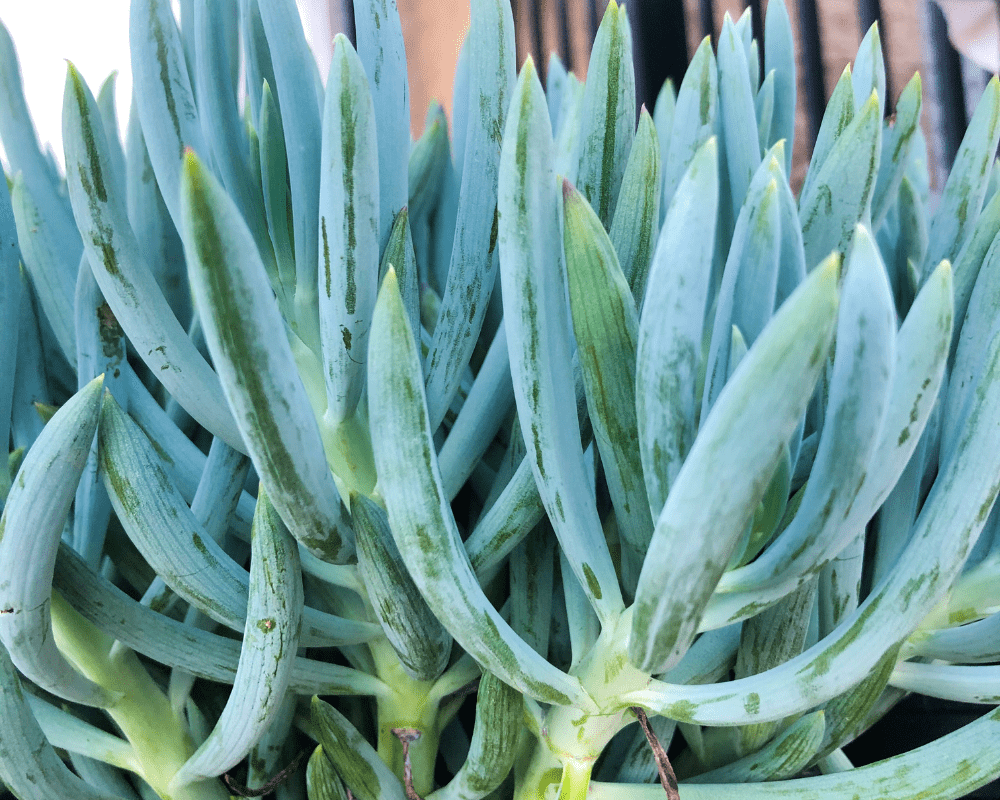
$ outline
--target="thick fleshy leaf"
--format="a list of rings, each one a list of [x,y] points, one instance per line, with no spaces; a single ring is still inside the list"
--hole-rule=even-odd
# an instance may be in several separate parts
[[[20,254],[14,216],[6,179],[0,182],[0,325],[7,333],[7,345],[0,353],[0,441],[9,442],[11,415],[20,327],[19,323],[24,286],[23,278],[20,272]],[[7,34],[0,23],[0,41]],[[4,486],[9,489],[9,475]]]
[[[806,262],[810,269],[834,250],[845,254],[852,238],[856,224],[868,215],[881,153],[881,120],[877,96],[873,93],[854,118],[835,141],[813,180],[803,188],[799,205]]]
[[[859,46],[852,70],[852,79],[855,109],[860,110],[873,91],[877,93],[879,100],[879,118],[884,117],[886,86],[886,70],[878,22],[871,24]]]
[[[410,157],[410,102],[406,58],[401,21],[395,0],[357,0],[353,3],[357,50],[371,89],[377,135],[377,164],[379,209],[378,224],[380,253],[385,249],[395,217],[408,202],[409,190],[408,164]],[[365,180],[372,181],[373,174],[369,174]]]
[[[7,788],[23,800],[61,800],[71,798],[86,800],[122,800],[118,796],[95,790],[72,773],[49,742],[29,706],[17,672],[6,651],[0,647],[0,721],[4,732],[3,741],[0,745],[0,776]]]
[[[594,41],[582,100],[581,115],[582,126],[576,142],[571,168],[565,177],[576,185],[594,209],[605,228],[610,229],[635,132],[635,80],[633,66],[631,32],[625,7],[610,0]]]
[[[836,143],[856,116],[856,110],[853,95],[853,86],[850,63],[842,73],[827,103],[818,133],[813,148],[809,166],[799,197],[805,197],[807,191],[811,191],[818,175]]]
[[[755,98],[755,109],[758,132],[758,142],[761,152],[765,152],[770,148],[771,129],[774,113],[775,72],[768,73]]]
[[[380,490],[385,499],[390,526],[401,555],[427,604],[459,644],[487,669],[494,672],[508,684],[541,701],[560,704],[577,703],[586,708],[589,700],[576,678],[571,677],[549,664],[514,633],[483,593],[468,560],[440,480],[423,390],[419,355],[402,306],[394,273],[390,271],[384,279],[373,321],[373,341],[380,343],[369,352],[369,398],[372,428],[381,432],[373,443]]]
[[[674,194],[656,247],[638,331],[636,371],[636,406],[639,445],[650,508],[654,518],[658,517],[669,489],[694,439],[696,413],[694,385],[699,368],[717,218],[718,190],[717,140],[711,139],[699,150]]]
[[[163,469],[150,443],[138,428],[121,410],[112,398],[106,398],[99,437],[102,476],[120,521],[143,556],[171,588],[204,613],[233,630],[243,630],[246,619],[249,576],[203,528]],[[303,616],[303,646],[310,646],[352,642],[367,638],[371,625],[340,618],[309,608]]]
[[[897,103],[895,118],[891,126],[883,129],[882,142],[882,152],[879,164],[879,170],[872,200],[872,229],[877,230],[884,219],[903,179],[920,117],[922,105],[922,86],[919,74],[915,74],[904,89]]]
[[[235,680],[241,648],[239,641],[187,625],[143,606],[91,569],[67,546],[61,545],[52,584],[83,617],[124,645],[160,663],[210,681],[232,684]],[[289,685],[290,692],[307,695],[315,694],[380,695],[388,688],[374,676],[322,661],[295,657]],[[367,634],[357,637],[356,642],[381,637],[381,630],[376,626],[363,623]]]
[[[450,498],[454,497],[471,474],[500,428],[514,402],[505,327],[501,327],[497,332],[465,401],[439,453],[439,463],[446,492]]]
[[[550,526],[544,523],[535,530],[534,534],[514,548],[510,560],[510,586],[511,624],[515,631],[540,654],[548,656],[550,635],[552,624],[552,612],[555,599],[553,595],[555,539]]]
[[[784,0],[769,0],[765,17],[764,58],[765,74],[774,74],[774,108],[767,148],[784,139],[785,143],[785,155],[784,170],[786,175],[791,174],[791,162],[794,142],[796,107],[796,78],[794,34]]]
[[[750,134],[757,129],[754,96],[757,87],[750,84],[746,54],[731,19],[727,16],[723,24],[718,47],[719,87],[719,97],[721,128],[721,145],[724,149],[731,200],[732,218],[737,218],[744,205],[752,179],[762,161],[758,138]]]
[[[476,342],[496,279],[497,255],[497,178],[508,103],[515,84],[514,26],[510,4],[496,0],[472,0],[469,64],[468,105],[477,112],[469,115],[464,148],[456,226],[440,314],[426,363],[426,388],[432,429],[437,429],[451,403]]]
[[[670,139],[669,155],[663,167],[664,183],[663,206],[668,207],[679,184],[696,154],[717,131],[718,102],[718,71],[710,37],[704,37],[686,71],[678,93]]]
[[[282,703],[290,678],[298,642],[303,603],[302,576],[295,542],[262,491],[258,499],[251,542],[250,589],[241,653],[232,691],[212,732],[172,779],[172,786],[179,787],[194,781],[217,776],[229,770],[243,759],[270,724]]]
[[[112,702],[111,694],[76,671],[57,648],[52,634],[50,600],[53,572],[61,534],[91,447],[100,414],[103,381],[99,376],[63,405],[46,425],[25,458],[7,500],[0,522],[0,624],[0,639],[20,672],[36,684],[59,697],[92,706],[106,706]]]
[[[433,681],[445,670],[451,653],[452,638],[427,606],[412,579],[394,541],[385,513],[374,501],[354,493],[350,503],[357,536],[358,554],[358,568],[376,617],[407,673],[416,680]]]
[[[688,649],[707,601],[746,524],[763,495],[784,446],[804,410],[832,339],[837,306],[838,260],[833,256],[788,299],[759,337],[720,396],[702,427],[660,513],[638,585],[628,658],[637,667],[651,673],[664,672]],[[757,433],[751,439],[740,434],[751,424]],[[664,594],[662,586],[676,587]]]
[[[941,201],[931,221],[930,230],[930,244],[920,273],[928,276],[942,259],[954,260],[971,231],[980,213],[1000,135],[1000,80],[994,77],[987,86],[967,129],[941,196]]]
[[[304,35],[300,16],[294,0],[250,0],[257,6],[269,49],[275,80],[271,87],[278,97],[288,165],[296,276],[295,285],[295,318],[302,340],[311,346],[318,342],[318,319],[316,315],[320,172],[322,131],[320,106],[313,77],[316,67]],[[275,491],[270,491],[280,513],[288,519]]]
[[[184,187],[184,241],[193,292],[203,315],[206,338],[228,400],[233,408],[255,466],[270,498],[294,536],[313,553],[333,563],[344,563],[353,554],[353,536],[326,460],[317,423],[286,337],[282,335],[285,327],[249,231],[234,204],[192,153],[186,160]]]
[[[306,792],[310,800],[348,800],[347,791],[330,761],[326,756],[321,745],[317,746],[309,758],[306,768]]]
[[[637,307],[641,306],[660,221],[659,207],[662,191],[660,146],[652,119],[644,107],[640,113],[639,126],[629,156],[622,182],[615,213],[609,232],[621,269],[627,280]]]
[[[176,228],[180,229],[180,190],[182,155],[188,146],[207,158],[210,151],[204,138],[197,104],[191,82],[183,43],[169,0],[131,0],[129,34],[132,73],[135,86],[134,95],[148,153],[162,196]],[[67,151],[67,166],[71,160]]]
[[[402,784],[371,746],[346,718],[330,705],[314,696],[311,705],[311,721],[324,754],[353,795],[359,800],[403,800],[407,797]]]
[[[319,321],[327,399],[326,424],[336,425],[354,413],[363,391],[369,331],[378,286],[379,268],[379,187],[373,176],[378,175],[379,161],[376,139],[376,114],[361,61],[343,33],[335,37],[324,110],[319,201],[320,226]],[[382,240],[388,242],[388,231]]]
[[[523,701],[518,692],[487,672],[480,681],[476,706],[476,717],[469,754],[460,769],[445,786],[428,796],[428,800],[481,800],[499,786],[511,769],[517,750],[518,738],[523,726]]]
[[[85,249],[102,291],[117,319],[141,358],[170,393],[196,420],[236,449],[244,448],[242,438],[224,398],[218,378],[177,320],[158,286],[129,223],[123,198],[109,191],[111,184],[107,182],[110,164],[104,133],[93,97],[77,71],[69,65],[63,107],[63,136],[66,154],[68,188],[78,226],[85,232]]]
[[[552,166],[552,141],[543,93],[531,62],[525,62],[512,103],[500,172],[498,229],[506,330],[519,420],[535,482],[561,546],[600,617],[606,620],[623,608],[618,581],[587,479],[577,416],[569,411],[576,405],[566,281],[558,214],[559,189]]]
[[[296,267],[290,219],[291,215],[287,177],[288,162],[281,116],[277,103],[269,84],[265,82],[260,95],[260,115],[257,119],[258,160],[265,215],[276,261],[273,272],[268,272],[280,306],[290,325],[302,338],[307,336],[306,328],[296,317],[292,305],[296,282]],[[251,130],[249,139],[255,138]],[[257,0],[247,0],[255,5]],[[265,268],[271,267],[266,261]]]
[[[572,322],[578,347],[588,407],[615,511],[622,547],[622,581],[628,593],[632,594],[653,530],[637,440],[636,403],[636,346],[638,319],[628,282],[619,265],[612,241],[606,233],[597,215],[582,195],[564,182],[564,245]]]

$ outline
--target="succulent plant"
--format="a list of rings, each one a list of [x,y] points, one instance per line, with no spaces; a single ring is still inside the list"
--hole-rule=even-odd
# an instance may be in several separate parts
[[[12,41],[0,25],[0,131],[13,173],[0,187],[0,319],[9,335],[0,366],[0,427],[10,455],[0,474],[0,776],[19,800],[89,797],[200,800],[274,791],[282,798],[680,798],[956,798],[1000,775],[1000,719],[996,710],[921,749],[856,769],[841,749],[910,692],[969,702],[1000,704],[1000,513],[991,510],[1000,487],[1000,198],[994,156],[1000,136],[1000,82],[989,84],[932,214],[916,76],[885,119],[885,70],[875,27],[834,90],[798,198],[789,184],[796,96],[791,27],[782,0],[769,3],[762,58],[747,16],[725,20],[716,54],[704,40],[677,91],[665,83],[652,114],[637,108],[626,8],[609,2],[583,82],[551,58],[545,91],[530,58],[516,75],[512,10],[504,0],[472,0],[472,24],[459,61],[451,126],[435,103],[419,140],[411,142],[405,52],[394,1],[356,0],[357,48],[338,35],[325,83],[313,65],[293,0],[182,2],[179,24],[166,0],[132,0],[130,33],[135,91],[123,145],[108,81],[96,98],[71,64],[64,97],[65,175],[38,143],[24,104]]]

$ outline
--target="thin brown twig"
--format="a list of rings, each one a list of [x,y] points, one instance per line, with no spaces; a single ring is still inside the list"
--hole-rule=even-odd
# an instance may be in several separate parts
[[[630,708],[635,714],[650,745],[657,765],[660,781],[665,791],[668,800],[680,800],[678,785],[677,779],[666,752],[653,732],[645,712],[640,706]]]
[[[420,739],[422,734],[419,730],[411,728],[392,728],[392,732],[401,742],[403,751],[404,765],[404,782],[405,792],[408,800],[422,800],[413,788],[412,771],[412,767],[409,752],[409,748],[410,744]]]
[[[288,765],[260,788],[254,789],[235,783],[226,772],[223,776],[224,781],[229,789],[237,796],[251,798],[262,797],[272,792],[293,773],[307,752],[302,750]]]

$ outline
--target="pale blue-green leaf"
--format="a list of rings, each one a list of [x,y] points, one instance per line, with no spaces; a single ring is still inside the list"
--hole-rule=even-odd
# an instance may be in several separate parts
[[[223,379],[226,396],[234,409],[256,469],[273,503],[295,537],[318,556],[335,563],[344,563],[353,554],[353,537],[325,456],[317,423],[286,337],[282,335],[284,324],[269,287],[252,238],[235,205],[193,155],[188,157],[184,185],[185,228],[183,233],[192,287],[198,305],[202,308],[206,337],[214,362]]]
[[[766,161],[757,171],[737,221],[718,292],[706,367],[705,385],[701,403],[700,418],[704,421],[724,386],[729,376],[731,331],[733,325],[739,327],[747,342],[752,344],[773,313],[779,272],[781,243],[780,209],[777,183]]]
[[[660,146],[652,119],[644,107],[640,114],[638,129],[627,163],[609,235],[623,273],[631,290],[636,306],[641,306],[660,223],[659,207],[662,191]]]
[[[111,164],[111,171],[116,192],[123,195],[126,190],[126,174],[125,155],[118,123],[116,104],[116,81],[118,74],[117,69],[102,83],[97,96],[97,104],[107,139]]]
[[[171,786],[177,788],[201,779],[218,776],[232,768],[243,759],[270,724],[278,710],[288,686],[298,642],[303,603],[302,578],[295,541],[262,491],[259,497],[254,522],[250,568],[250,590],[241,653],[232,691],[213,730],[171,780]]]
[[[451,158],[458,177],[458,183],[461,184],[461,174],[465,160],[466,141],[469,128],[470,105],[471,57],[471,28],[465,34],[460,47],[456,63],[452,91],[452,151]]]
[[[947,460],[955,448],[959,433],[969,411],[977,401],[975,394],[987,344],[996,333],[1000,308],[1000,234],[994,239],[983,261],[970,297],[966,314],[959,333],[957,346],[953,345],[955,352],[942,419],[941,444],[940,454],[942,461]]]
[[[575,147],[570,169],[564,177],[574,184],[593,207],[605,228],[610,229],[635,132],[635,79],[633,67],[631,32],[625,6],[609,2],[592,47],[581,107],[581,127]]]
[[[411,326],[414,331],[420,331],[420,277],[413,237],[417,233],[412,224],[412,220],[408,207],[404,207],[396,216],[388,243],[383,252],[378,274],[379,282],[391,266],[395,268],[400,285],[401,292]],[[426,220],[417,223],[420,230],[426,231]]]
[[[383,433],[373,441],[380,490],[385,499],[391,529],[402,558],[431,609],[461,646],[485,667],[530,696],[549,703],[588,705],[588,699],[578,681],[552,666],[515,634],[482,592],[464,550],[437,467],[423,387],[418,353],[399,297],[394,272],[388,272],[380,292],[373,323],[373,340],[380,343],[369,352],[369,385],[372,428]]]
[[[273,249],[269,238],[260,186],[255,184],[251,175],[248,134],[238,108],[236,88],[232,81],[231,60],[238,55],[230,38],[234,34],[238,15],[237,0],[224,0],[220,2],[194,4],[193,35],[196,63],[194,78],[201,124],[206,142],[210,149],[202,154],[206,158],[211,155],[222,183],[239,205],[265,261],[273,260]]]
[[[958,456],[943,462],[909,542],[894,571],[879,583],[856,612],[843,621],[836,631],[801,656],[761,675],[695,693],[662,683],[628,698],[667,714],[677,711],[676,700],[683,698],[687,715],[700,723],[730,724],[735,720],[757,715],[758,720],[774,719],[794,713],[839,694],[864,677],[885,654],[900,644],[938,603],[957,576],[986,519],[1000,487],[1000,427],[995,423],[1000,409],[1000,396],[982,390],[965,424],[957,449]],[[984,389],[1000,377],[1000,330],[989,343],[980,385]],[[752,701],[757,714],[748,714],[748,701]]]
[[[262,106],[261,88],[265,82],[270,86],[276,86],[270,51],[261,19],[257,0],[239,0],[239,29],[246,82],[245,88],[251,119],[259,120]]]
[[[12,176],[20,172],[36,200],[47,223],[51,227],[53,240],[59,243],[64,267],[70,271],[78,261],[81,248],[80,236],[73,219],[72,211],[59,183],[58,175],[53,172],[42,151],[24,95],[20,67],[12,39],[6,27],[0,21],[0,134]]]
[[[802,285],[774,316],[727,385],[700,430],[661,511],[639,581],[629,651],[631,663],[652,673],[666,671],[687,650],[696,632],[701,615],[743,529],[762,496],[784,446],[806,406],[832,338],[837,307],[837,258],[831,258]],[[750,440],[739,433],[752,423],[757,433]],[[661,590],[665,584],[677,588],[666,594]]]
[[[881,144],[881,118],[878,114],[877,98],[874,92],[832,147],[808,190],[803,189],[799,205],[806,264],[810,269],[828,255],[832,249],[846,254],[854,233],[855,225],[869,214],[871,197],[878,169]]]
[[[620,612],[622,603],[618,581],[586,477],[578,419],[570,410],[577,406],[573,372],[569,312],[565,300],[567,289],[560,234],[559,191],[552,165],[553,146],[543,93],[530,61],[520,77],[512,105],[501,163],[499,191],[499,238],[506,332],[519,420],[535,482],[558,538],[602,620]]]
[[[19,320],[24,289],[24,280],[20,270],[21,257],[13,211],[6,179],[0,181],[0,327],[7,332],[6,346],[0,354],[0,441],[9,441],[10,426],[20,325]],[[6,34],[0,31],[0,40]]]
[[[873,554],[869,557],[872,580],[880,580],[891,571],[908,540],[919,508],[920,490],[924,468],[926,449],[929,444],[929,437],[925,435],[911,457],[902,474],[879,509],[872,528],[875,545]]]
[[[807,272],[804,249],[796,199],[791,190],[788,179],[788,173],[783,167],[779,170],[774,169],[774,160],[768,162],[772,170],[772,176],[777,182],[779,194],[779,209],[781,233],[781,254],[779,258],[779,272],[776,293],[775,306],[780,305],[804,279]],[[786,142],[780,140],[772,148],[770,152],[778,161],[780,166],[785,162]],[[793,446],[793,464],[795,453]]]
[[[432,430],[438,428],[451,403],[476,342],[496,279],[497,200],[496,187],[506,115],[515,82],[514,20],[509,5],[499,0],[473,0],[471,28],[469,34],[469,117],[461,177],[456,226],[446,284],[442,297],[442,306],[426,362],[426,388]]]
[[[932,664],[907,662],[896,666],[889,681],[891,685],[926,696],[958,702],[1000,705],[1000,666],[958,666],[950,664]]]
[[[719,93],[721,144],[725,151],[725,160],[730,190],[730,200],[733,218],[737,218],[744,206],[753,177],[761,163],[761,152],[758,137],[751,134],[757,129],[754,99],[756,86],[751,86],[748,73],[746,53],[733,23],[728,18],[724,22],[718,45]]]
[[[378,191],[373,193],[379,200],[379,215],[377,219],[379,254],[385,249],[395,217],[408,202],[408,162],[410,158],[410,106],[406,58],[402,28],[396,0],[353,0],[357,50],[366,74],[374,109],[375,128],[377,132],[377,161]],[[373,181],[374,173],[370,173],[366,180]]]
[[[139,796],[127,778],[123,775],[121,771],[99,760],[74,753],[70,751],[68,755],[72,768],[85,782],[98,791],[119,796],[125,800],[140,800]]]
[[[919,74],[915,74],[904,89],[897,102],[895,118],[892,124],[884,123],[879,171],[872,200],[872,229],[878,230],[902,182],[910,155],[912,146],[915,142],[914,135],[918,127],[922,105],[922,84]]]
[[[739,579],[756,571],[753,565],[724,575],[702,621],[702,629],[709,629],[751,616],[797,587],[803,575],[822,565],[849,541],[867,523],[889,495],[915,450],[930,416],[943,379],[952,322],[952,300],[950,268],[944,261],[933,278],[921,291],[896,336],[896,351],[892,386],[875,451],[880,455],[873,461],[847,519],[837,526],[838,535],[829,541],[815,543],[821,549],[808,558],[797,558],[798,566],[790,571],[777,565],[774,579],[744,583]]]
[[[638,423],[639,447],[650,510],[658,518],[668,491],[695,438],[695,408],[694,383],[701,361],[701,348],[719,198],[717,140],[713,137],[700,148],[672,198],[650,267],[648,288],[642,308],[636,351],[636,415]]]
[[[22,271],[17,275],[21,282],[20,292],[21,296],[20,308],[16,310],[15,324],[18,328],[17,340],[19,352],[15,356],[10,419],[10,438],[15,448],[29,448],[41,431],[43,424],[34,404],[39,401],[46,402],[49,396],[47,361],[43,350],[39,322],[30,289]]]
[[[494,573],[508,555],[524,537],[530,533],[543,517],[545,512],[529,458],[523,458],[501,494],[477,524],[465,543],[466,552],[473,568],[480,578]]]
[[[956,258],[954,266],[955,318],[957,322],[949,357],[954,371],[957,351],[963,338],[966,324],[970,325],[970,333],[980,323],[974,320],[981,311],[970,316],[974,321],[970,322],[969,310],[971,297],[982,269],[1000,231],[1000,196],[995,196],[982,211],[968,239]]]
[[[821,746],[817,755],[823,757],[830,755],[840,747],[851,742],[895,704],[893,690],[887,691],[889,678],[897,661],[898,648],[893,648],[886,653],[863,680],[846,691],[827,702],[822,707],[826,717],[826,728]],[[887,702],[881,713],[875,706]]]
[[[569,76],[565,67],[558,54],[554,50],[549,57],[546,73],[546,96],[552,130],[557,130],[559,126],[559,117],[562,101],[564,88]]]
[[[163,469],[149,441],[119,408],[111,397],[105,401],[99,438],[102,476],[120,521],[143,556],[172,589],[212,618],[233,630],[242,630],[246,619],[249,576],[205,530]],[[365,641],[372,628],[370,624],[341,619],[310,608],[304,612],[302,637],[304,647]]]
[[[3,726],[4,736],[0,749],[0,776],[7,788],[22,800],[122,800],[116,795],[112,795],[96,790],[74,775],[59,757],[34,716],[29,706],[17,672],[6,651],[0,648],[0,722]]]
[[[514,402],[505,327],[501,327],[494,338],[468,395],[439,453],[439,465],[446,494],[452,500],[472,473],[500,428]]]
[[[247,759],[247,774],[246,783],[248,788],[260,789],[270,781],[272,777],[283,768],[284,762],[283,753],[285,741],[289,738],[297,707],[298,699],[292,691],[287,691],[270,725],[251,749]]]
[[[403,800],[407,797],[403,785],[374,749],[356,729],[348,719],[326,702],[314,697],[311,703],[311,722],[323,751],[347,787],[358,800]]]
[[[904,177],[900,185],[897,206],[900,230],[894,268],[890,272],[898,312],[902,318],[908,313],[919,286],[916,265],[922,263],[929,244],[928,221],[924,205],[909,179]],[[966,285],[957,289],[955,293],[956,311],[961,304],[962,315],[955,314],[957,319],[963,319],[974,277],[970,280],[971,265],[966,262],[962,267],[961,282]],[[980,264],[990,243],[984,237],[980,238],[974,232],[958,257],[964,261],[968,258],[979,259]],[[1000,203],[991,213],[996,229],[1000,232]],[[953,336],[951,355],[952,359],[959,337]],[[980,221],[986,221],[983,215]]]
[[[784,168],[786,176],[791,174],[791,163],[794,140],[796,112],[796,92],[795,37],[784,0],[769,0],[765,20],[764,68],[766,73],[774,73],[774,106],[768,147],[781,140],[785,140],[785,155]]]
[[[374,501],[354,493],[351,499],[351,509],[358,542],[358,568],[375,615],[407,674],[417,681],[435,681],[447,667],[452,645],[451,637],[431,612],[413,581],[395,543],[384,511]]]
[[[139,772],[139,763],[130,744],[125,740],[96,727],[65,710],[33,694],[26,694],[25,699],[34,717],[51,746],[90,757],[123,769]]]
[[[102,379],[96,378],[64,404],[46,425],[25,458],[8,496],[0,523],[0,615],[0,639],[21,673],[37,685],[59,697],[92,706],[106,706],[113,701],[109,691],[93,683],[74,669],[57,648],[52,635],[50,603],[53,570],[60,539],[96,430],[101,407]]]
[[[964,664],[989,663],[1000,661],[1000,611],[983,619],[953,628],[947,628],[923,633],[911,638],[907,645],[914,654],[931,659],[940,659]]]
[[[487,672],[480,681],[476,705],[476,716],[470,749],[463,765],[446,785],[428,796],[428,800],[481,800],[499,787],[513,766],[519,736],[523,728],[523,700],[518,692]]]
[[[878,22],[873,22],[861,42],[853,65],[852,80],[855,110],[859,112],[874,90],[877,94],[880,118],[884,117],[886,88],[886,70]]]
[[[76,285],[75,314],[78,384],[79,388],[97,376],[104,374],[104,387],[114,395],[123,407],[127,408],[127,391],[122,370],[127,368],[125,336],[100,292],[88,261],[82,260]],[[96,566],[100,563],[105,534],[110,519],[111,505],[98,474],[97,445],[95,440],[91,445],[87,463],[76,492],[73,519],[73,546],[89,564]]]
[[[318,341],[317,294],[317,275],[320,173],[322,132],[320,106],[313,77],[316,67],[304,35],[300,16],[294,0],[256,0],[270,52],[275,78],[272,88],[278,96],[287,158],[295,261],[295,317],[302,340],[311,346]],[[277,492],[270,495],[278,502]],[[284,514],[281,503],[276,506]]]
[[[265,83],[262,88],[260,99],[261,110],[258,119],[258,143],[261,185],[265,216],[276,262],[273,270],[268,273],[281,308],[291,327],[302,336],[307,336],[306,327],[295,318],[295,313],[291,306],[296,284],[296,267],[292,233],[289,222],[290,217],[287,174],[288,165],[282,121],[276,98],[272,92],[269,84]],[[271,266],[265,261],[265,269]]]
[[[827,103],[823,118],[813,148],[808,170],[799,194],[800,198],[804,197],[807,191],[811,191],[822,168],[824,163],[832,151],[835,143],[844,133],[856,116],[851,68],[849,63],[844,69]]]
[[[149,157],[164,201],[176,228],[180,229],[180,184],[182,159],[185,148],[190,147],[207,158],[209,154],[190,77],[182,39],[169,0],[130,0],[129,37],[135,100]],[[68,173],[71,159],[67,148]]]
[[[349,800],[346,789],[333,766],[323,750],[322,746],[317,746],[310,756],[306,766],[306,793],[310,800]]]
[[[677,93],[672,79],[666,78],[657,96],[654,108],[653,119],[659,145],[661,194],[659,206],[659,226],[662,226],[667,210],[667,205],[669,200],[666,196],[666,167],[668,162],[670,146],[670,140],[677,103]]]
[[[181,325],[186,329],[192,317],[191,297],[186,282],[181,242],[159,190],[145,144],[136,104],[133,98],[130,110],[126,140],[126,204],[128,217],[137,241],[143,242],[143,251],[156,282]]]
[[[731,783],[700,786],[684,784],[683,800],[852,800],[863,797],[876,797],[880,800],[911,800],[914,796],[926,800],[947,800],[965,795],[993,780],[1000,770],[1000,714],[999,708],[956,731],[908,753],[844,772],[754,785]],[[613,784],[591,783],[588,797],[597,800],[659,800],[663,795],[662,787],[654,785],[626,788]]]
[[[138,354],[175,399],[202,425],[237,449],[243,449],[242,438],[224,398],[217,376],[179,324],[156,283],[128,220],[123,198],[108,190],[114,187],[107,181],[109,158],[103,130],[92,95],[75,68],[69,65],[63,108],[63,137],[66,150],[67,176],[70,196],[81,230],[86,231],[86,252],[105,298]]]
[[[758,143],[762,154],[769,149],[771,142],[771,130],[774,118],[775,108],[775,74],[772,70],[767,75],[756,95],[755,102],[755,109],[758,132]]]
[[[600,633],[601,627],[599,619],[588,601],[587,595],[573,571],[564,551],[559,552],[559,567],[561,576],[562,594],[570,643],[571,661],[570,671],[577,669],[585,657],[592,651]],[[558,599],[553,600],[558,603]]]
[[[823,739],[825,723],[824,711],[818,710],[801,718],[781,732],[756,752],[718,768],[687,779],[685,784],[711,784],[715,783],[738,784],[755,783],[790,778],[802,771],[813,759]]]
[[[446,162],[441,184],[439,204],[429,219],[429,263],[421,267],[421,283],[427,282],[428,288],[440,295],[447,284],[447,277],[450,267],[455,236],[461,180],[459,172],[450,156]]]
[[[618,263],[613,242],[605,231],[597,215],[583,195],[564,182],[564,246],[572,323],[577,343],[588,407],[614,508],[621,542],[621,580],[626,592],[632,595],[653,530],[637,439],[636,402],[636,348],[638,317],[627,279]],[[652,130],[647,130],[648,145],[655,147]],[[655,217],[651,215],[646,218],[650,227]],[[656,190],[653,203],[659,198]]]
[[[819,576],[818,610],[819,614],[819,638],[821,639],[833,631],[844,617],[854,612],[859,602],[862,577],[862,570],[865,566],[864,554],[865,546],[865,537],[863,533],[854,538],[843,550],[824,567]]]
[[[582,112],[585,85],[571,72],[563,89],[557,128],[553,126],[555,154],[555,174],[560,175],[567,175],[573,168],[574,153],[582,130]]]
[[[980,213],[1000,135],[1000,80],[994,78],[988,84],[967,129],[941,196],[940,203],[930,225],[930,245],[920,272],[924,280],[942,259],[954,260],[968,237]]]
[[[168,667],[181,670],[213,682],[232,684],[235,679],[240,653],[240,641],[186,625],[143,606],[91,569],[67,545],[61,545],[52,584],[82,616],[126,646]],[[297,694],[342,694],[381,695],[389,689],[374,676],[322,661],[296,657],[288,690]],[[365,633],[354,641],[372,640],[383,635],[377,626],[361,623]]]
[[[22,262],[30,277],[34,296],[48,320],[63,355],[72,363],[76,360],[76,341],[73,312],[76,271],[66,260],[61,243],[52,237],[55,231],[38,206],[22,174],[16,174],[10,197],[16,231],[14,241],[20,248]]]
[[[879,450],[883,421],[892,393],[896,330],[895,309],[885,269],[871,235],[859,225],[847,263],[836,335],[837,349],[830,378],[825,420],[809,480],[796,516],[775,541],[753,564],[727,575],[726,585],[758,585],[814,560],[819,552],[835,555],[857,532],[843,525],[868,474],[873,459],[885,457]]]
[[[696,51],[686,72],[678,93],[670,137],[670,147],[668,157],[663,166],[664,184],[663,207],[669,207],[676,190],[694,157],[708,139],[716,134],[719,99],[718,94],[718,71],[709,36],[705,37]]]
[[[533,534],[512,550],[510,561],[510,620],[512,628],[540,655],[548,656],[553,604],[555,539],[549,524],[543,523],[533,530]]]
[[[410,154],[408,165],[408,208],[413,219],[424,220],[436,206],[439,200],[445,170],[449,160],[448,121],[443,108],[438,102],[432,100],[426,116],[424,132],[414,144]]]
[[[323,115],[323,134],[319,194],[320,233],[319,322],[327,400],[324,423],[335,426],[354,414],[363,391],[371,315],[377,294],[380,262],[379,183],[380,157],[376,137],[376,113],[361,60],[344,34],[338,34],[334,41]],[[390,216],[381,242],[388,243],[392,220]]]

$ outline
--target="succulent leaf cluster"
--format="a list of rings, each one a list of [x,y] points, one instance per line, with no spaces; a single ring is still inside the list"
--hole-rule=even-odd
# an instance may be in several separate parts
[[[0,186],[0,320],[8,333],[0,367],[0,503],[0,778],[19,800],[66,798],[208,800],[271,792],[287,800],[681,798],[956,798],[1000,775],[1000,717],[997,710],[915,751],[856,769],[842,749],[909,693],[990,705],[1000,704],[1000,315],[1000,82],[989,84],[939,198],[931,197],[916,75],[888,117],[881,43],[873,26],[833,92],[800,190],[790,184],[796,98],[792,29],[782,0],[768,3],[764,44],[752,39],[749,12],[700,45],[680,86],[664,84],[653,112],[637,108],[626,7],[609,2],[584,81],[550,59],[545,90],[531,58],[516,72],[513,16],[506,0],[476,0],[457,72],[451,122],[435,103],[413,142],[402,30],[394,0],[355,0],[357,46],[338,34],[328,76],[318,75],[293,0],[182,2],[179,21],[166,0],[131,0],[130,37],[135,92],[127,125],[119,128],[110,78],[96,96],[70,63],[63,104],[65,170],[39,145],[24,103],[14,45],[0,24],[0,131],[12,172]]]

